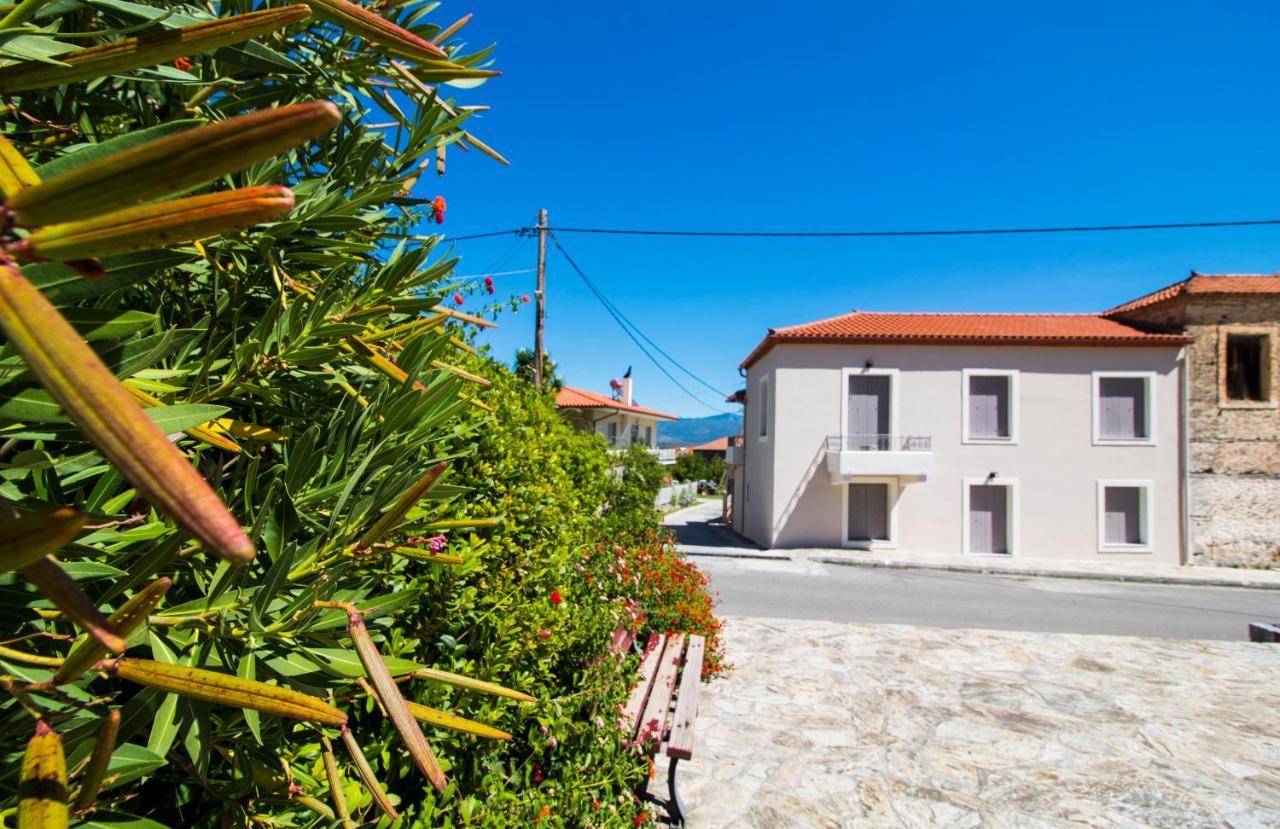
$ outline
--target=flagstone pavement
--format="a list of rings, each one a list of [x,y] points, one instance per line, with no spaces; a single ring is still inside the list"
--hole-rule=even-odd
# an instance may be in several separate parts
[[[690,829],[729,827],[1144,827],[1280,827],[1280,645],[851,624],[733,617],[727,620],[724,636],[732,671],[703,689],[694,758],[679,769]],[[660,766],[651,790],[661,794],[666,771]]]

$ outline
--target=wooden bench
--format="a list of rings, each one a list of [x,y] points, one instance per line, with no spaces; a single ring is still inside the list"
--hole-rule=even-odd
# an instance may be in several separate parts
[[[622,712],[621,726],[630,744],[650,756],[665,753],[669,759],[668,772],[668,800],[664,803],[647,794],[648,778],[637,789],[638,795],[665,807],[671,826],[684,827],[684,808],[677,791],[676,776],[679,761],[691,759],[705,644],[704,638],[696,635],[672,634],[666,637],[653,633],[644,649],[640,669],[640,679]],[[615,634],[614,643],[627,649],[631,642]]]

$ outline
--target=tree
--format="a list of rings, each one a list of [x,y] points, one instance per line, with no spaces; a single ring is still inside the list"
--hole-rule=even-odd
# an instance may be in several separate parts
[[[513,368],[516,375],[530,383],[534,383],[534,354],[532,350],[522,347],[517,350]],[[563,381],[557,374],[557,364],[551,359],[549,354],[544,353],[543,366],[543,387],[558,392],[563,386]]]
[[[678,457],[673,467],[672,475],[674,479],[682,482],[695,481],[709,481],[718,485],[724,475],[724,461],[722,457],[708,455],[696,452],[685,452]]]

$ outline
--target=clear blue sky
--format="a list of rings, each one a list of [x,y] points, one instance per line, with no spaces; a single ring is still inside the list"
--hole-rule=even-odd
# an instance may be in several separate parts
[[[615,3],[581,0],[541,3],[474,0],[444,5],[445,16],[471,9],[470,42],[495,42],[502,77],[460,97],[494,107],[470,127],[514,162],[511,169],[453,151],[447,177],[423,185],[449,199],[448,232],[464,234],[528,224],[539,207],[549,208],[552,225],[732,229],[888,229],[1190,221],[1280,217],[1280,73],[1275,64],[1280,8],[1275,2],[979,3],[743,2]],[[686,240],[563,235],[562,242],[604,291],[656,341],[713,385],[730,392],[740,385],[736,366],[767,329],[853,310],[1092,311],[1173,282],[1189,272],[1268,272],[1280,269],[1280,227],[1017,237],[844,240]],[[568,384],[598,390],[634,364],[638,401],[687,417],[712,413],[664,379],[612,322],[555,252],[549,254],[547,345]],[[533,306],[525,306],[485,339],[504,360],[532,340]],[[458,243],[463,274],[493,270],[513,242],[502,239]],[[499,292],[532,293],[532,273],[497,277]],[[500,270],[531,268],[535,249],[527,241]],[[690,382],[716,408],[733,408]]]

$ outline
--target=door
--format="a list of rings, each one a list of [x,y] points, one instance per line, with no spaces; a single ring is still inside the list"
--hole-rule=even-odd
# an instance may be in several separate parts
[[[846,450],[872,450],[888,448],[888,437],[890,418],[890,377],[883,375],[851,375],[849,379],[849,394]]]
[[[847,486],[848,510],[848,530],[847,537],[849,541],[889,541],[888,524],[888,485],[883,483],[852,483]]]
[[[969,510],[969,536],[971,553],[1008,554],[1008,487],[997,485],[974,485],[970,487]]]

